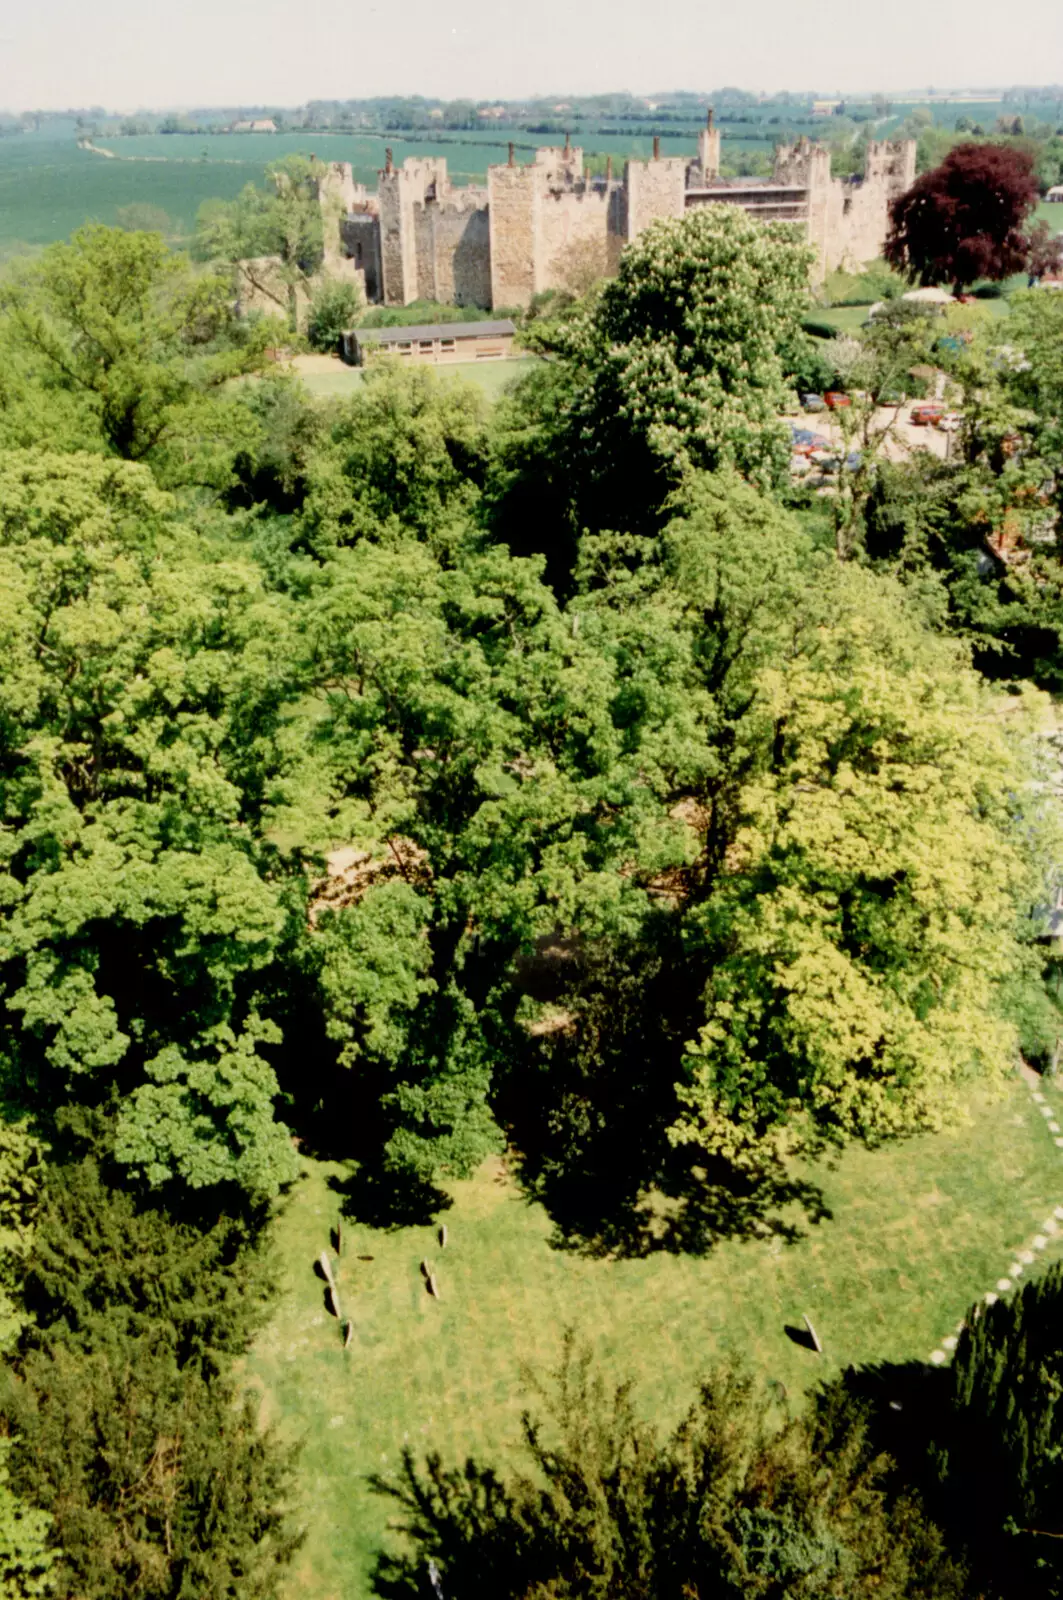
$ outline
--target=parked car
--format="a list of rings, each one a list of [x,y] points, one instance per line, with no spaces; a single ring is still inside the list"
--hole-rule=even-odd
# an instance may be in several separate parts
[[[816,449],[829,447],[829,440],[810,430],[797,428],[792,426],[791,430],[792,450],[795,455],[807,456]]]
[[[933,425],[943,431],[951,433],[959,430],[963,422],[962,414],[957,412],[947,412],[932,418]]]
[[[801,396],[801,403],[803,408],[806,412],[817,413],[825,410],[826,406],[823,398],[816,394],[805,394]]]
[[[851,406],[851,400],[848,394],[837,391],[827,391],[823,397],[824,403],[831,410],[842,409]]]
[[[910,420],[913,425],[920,426],[927,426],[935,424],[938,418],[945,414],[945,405],[936,403],[921,403],[913,406],[910,415]]]
[[[877,396],[877,405],[882,406],[895,407],[905,404],[907,397],[904,392],[893,390],[884,390]]]

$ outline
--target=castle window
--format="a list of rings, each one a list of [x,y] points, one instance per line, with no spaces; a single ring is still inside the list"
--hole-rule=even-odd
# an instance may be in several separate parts
[[[434,342],[431,340],[423,340],[419,342],[419,348],[422,353],[426,352],[431,353],[434,347]]]
[[[397,342],[397,348],[400,354],[410,354],[412,349],[412,343],[409,341]]]
[[[852,196],[846,196],[844,200],[843,209],[843,214],[849,214],[852,206]]]
[[[441,351],[448,352],[446,351],[453,352],[456,347],[454,339],[442,339],[440,342]]]

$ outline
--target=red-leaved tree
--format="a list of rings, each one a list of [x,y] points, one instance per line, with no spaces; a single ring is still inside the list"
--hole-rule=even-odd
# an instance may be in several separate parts
[[[1041,220],[1028,231],[1028,256],[1026,267],[1031,280],[1039,281],[1046,276],[1054,276],[1063,272],[1063,234],[1053,234],[1047,223]]]
[[[981,278],[1000,280],[1024,268],[1030,246],[1023,226],[1036,204],[1038,193],[1032,158],[1022,150],[989,143],[966,143],[955,147],[938,167],[922,176],[890,206],[891,225],[884,252],[889,263],[912,280],[925,285],[953,284],[956,292]]]

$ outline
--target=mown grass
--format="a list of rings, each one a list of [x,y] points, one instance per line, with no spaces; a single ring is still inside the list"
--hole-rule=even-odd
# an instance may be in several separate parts
[[[431,372],[443,382],[468,381],[479,387],[489,399],[494,400],[528,370],[528,363],[539,359],[535,357],[518,357],[509,359],[446,363],[430,366]],[[338,360],[327,371],[316,365],[312,370],[296,367],[301,382],[312,395],[322,398],[342,397],[357,392],[363,381],[363,369],[348,366]]]
[[[283,1287],[274,1317],[247,1361],[247,1377],[263,1396],[263,1413],[290,1439],[305,1439],[300,1468],[301,1511],[309,1536],[290,1577],[289,1593],[319,1600],[359,1600],[371,1594],[370,1571],[394,1508],[368,1491],[367,1476],[394,1470],[404,1444],[459,1460],[469,1450],[497,1459],[515,1443],[524,1396],[522,1367],[551,1368],[565,1327],[573,1326],[611,1373],[636,1376],[640,1405],[666,1425],[683,1409],[700,1374],[719,1356],[735,1351],[762,1377],[784,1383],[793,1404],[808,1386],[853,1361],[926,1359],[1063,1200],[1063,1158],[1020,1084],[1000,1100],[977,1107],[968,1126],[876,1153],[856,1150],[815,1173],[832,1216],[814,1226],[795,1215],[797,1242],[766,1238],[720,1244],[703,1257],[656,1254],[637,1260],[590,1259],[555,1247],[550,1220],[540,1206],[528,1202],[497,1162],[453,1189],[445,1252],[429,1227],[384,1232],[347,1222],[339,1276],[344,1312],[354,1323],[353,1347],[346,1351],[312,1266],[337,1218],[343,1166],[308,1161],[276,1220],[276,1242]],[[810,1315],[826,1347],[822,1358],[793,1342],[785,1329]],[[430,1299],[418,1268],[423,1257],[435,1264],[442,1298]],[[1054,1239],[1039,1261],[1058,1256]]]

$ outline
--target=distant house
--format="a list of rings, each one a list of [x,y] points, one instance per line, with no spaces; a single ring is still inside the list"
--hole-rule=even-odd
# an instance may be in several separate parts
[[[277,128],[274,119],[258,119],[256,120],[242,120],[234,122],[229,129],[231,133],[277,133]]]
[[[839,99],[829,100],[825,99],[813,100],[811,112],[812,118],[820,118],[829,117],[839,113],[844,103]]]
[[[1046,201],[1052,202],[1063,203],[1063,183],[1050,187],[1045,196]]]
[[[355,366],[363,365],[368,352],[376,350],[411,363],[438,363],[503,359],[512,353],[515,325],[508,319],[357,329],[346,331],[341,338],[341,352],[344,360]]]

